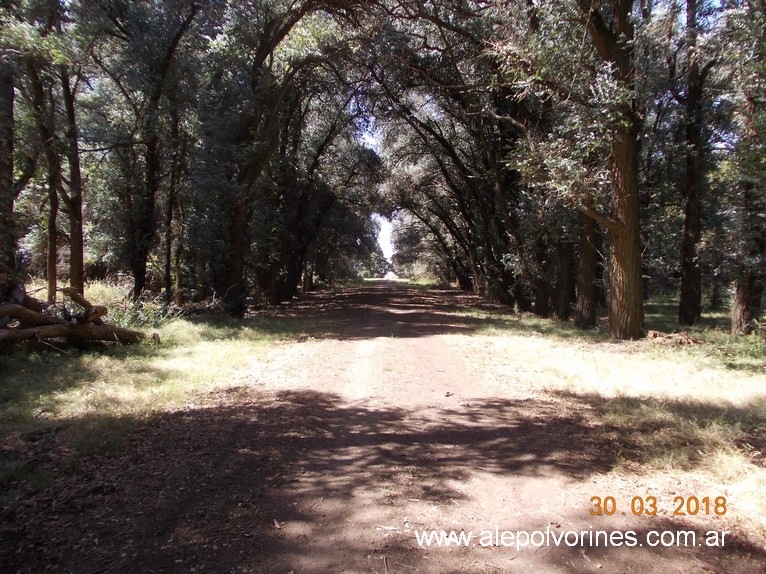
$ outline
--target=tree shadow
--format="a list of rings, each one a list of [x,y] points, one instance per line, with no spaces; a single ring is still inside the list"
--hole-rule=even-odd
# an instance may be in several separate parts
[[[447,288],[421,288],[393,282],[376,282],[357,287],[346,288],[340,291],[320,291],[309,293],[279,309],[277,317],[288,323],[296,320],[313,328],[311,335],[320,338],[349,339],[354,340],[381,337],[409,338],[445,334],[469,334],[492,325],[501,326],[512,312],[506,307],[490,303],[470,294]],[[498,316],[489,318],[465,314],[478,311],[490,311]]]
[[[525,400],[479,400],[431,411],[401,407],[378,407],[346,402],[335,394],[290,390],[259,398],[243,387],[209,394],[203,407],[163,414],[138,427],[120,455],[86,457],[67,464],[66,445],[52,435],[47,446],[48,464],[59,471],[54,484],[40,495],[3,508],[4,541],[0,546],[0,558],[6,571],[149,572],[319,572],[345,571],[436,572],[465,571],[467,548],[453,555],[418,548],[413,533],[398,527],[388,532],[372,508],[385,512],[409,504],[434,507],[458,505],[469,496],[460,486],[478,469],[493,476],[537,479],[554,476],[581,482],[593,472],[608,472],[616,462],[609,444],[592,426],[585,409],[561,409],[557,403]],[[542,572],[554,564],[569,572],[589,570],[581,547],[524,555]],[[711,569],[736,559],[752,565],[766,559],[764,552],[740,539],[719,556],[704,555]],[[646,559],[619,549],[602,549],[592,553],[602,562],[619,561],[621,572]],[[540,527],[519,519],[507,528]],[[663,555],[683,559],[677,550],[662,549]],[[348,538],[349,522],[358,534]],[[476,554],[478,564],[488,555]]]
[[[766,467],[766,398],[756,398],[743,405],[720,404],[704,401],[646,397],[606,397],[593,393],[576,393],[561,391],[552,394],[573,402],[590,406],[606,423],[602,430],[609,438],[616,457],[641,463],[673,460],[676,465],[692,469],[704,464],[717,451],[738,450],[756,466]]]

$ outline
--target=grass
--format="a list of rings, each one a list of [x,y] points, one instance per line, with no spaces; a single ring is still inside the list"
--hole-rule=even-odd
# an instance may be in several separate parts
[[[602,321],[599,329],[583,332],[564,322],[466,308],[455,314],[487,321],[470,342],[498,384],[537,393],[586,408],[599,423],[594,431],[613,447],[619,471],[637,463],[665,476],[702,475],[736,493],[762,517],[766,515],[766,342],[756,336],[733,337],[726,331],[724,314],[710,315],[702,326],[687,331],[702,342],[691,346],[664,345],[652,340],[621,342],[609,340]],[[181,408],[198,393],[240,383],[251,362],[261,360],[277,339],[311,336],[322,337],[323,325],[267,313],[243,321],[221,316],[170,319],[156,314],[149,300],[132,311],[119,287],[95,285],[85,293],[94,303],[125,306],[130,325],[156,325],[162,344],[149,342],[129,347],[98,347],[87,350],[68,350],[66,354],[32,351],[0,355],[0,442],[42,429],[58,428],[76,453],[120,453],[127,430],[159,412]],[[647,328],[669,332],[681,330],[675,322],[673,301],[661,300],[647,304]],[[50,479],[26,465],[0,460],[0,488],[15,477],[43,487]],[[757,526],[766,534],[766,521]]]
[[[167,322],[157,330],[162,342],[159,346],[149,342],[127,347],[96,347],[82,351],[71,349],[64,354],[42,351],[17,352],[0,358],[0,367],[5,374],[0,389],[0,438],[49,426],[64,425],[72,442],[87,451],[99,450],[99,440],[107,451],[119,445],[119,436],[126,428],[160,411],[179,408],[198,392],[237,383],[242,372],[253,361],[262,357],[277,336],[280,325],[267,319],[246,322],[217,316],[213,321],[179,318]]]
[[[508,316],[497,322],[498,316],[474,309],[465,312],[474,317],[486,316],[490,324],[474,342],[500,385],[531,393],[543,393],[566,404],[579,405],[593,414],[602,440],[614,450],[617,472],[633,473],[637,464],[657,480],[668,477],[735,493],[754,530],[766,537],[766,341],[756,336],[731,337],[724,314],[710,314],[699,327],[681,329],[675,319],[676,306],[664,300],[647,305],[647,328],[670,332],[686,331],[701,343],[684,347],[650,340],[620,342],[608,339],[604,328],[584,333],[568,324],[532,317]]]

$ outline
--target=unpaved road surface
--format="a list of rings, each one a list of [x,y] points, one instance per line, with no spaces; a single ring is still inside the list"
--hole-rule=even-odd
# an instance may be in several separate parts
[[[611,516],[591,516],[590,497],[611,495],[622,501],[655,494],[666,508],[682,487],[668,477],[661,484],[638,473],[614,472],[615,456],[596,414],[582,404],[540,392],[526,384],[513,384],[514,373],[496,373],[485,359],[483,338],[472,333],[485,320],[454,312],[482,305],[478,299],[452,291],[409,288],[389,282],[366,287],[313,295],[290,306],[285,314],[314,322],[317,336],[276,344],[265,357],[254,358],[227,389],[211,391],[178,412],[166,413],[136,430],[124,455],[82,462],[77,481],[17,510],[20,527],[5,526],[5,571],[270,573],[605,572],[764,572],[764,550],[736,531],[728,534],[723,547],[651,548],[645,540],[650,531],[694,531],[701,541],[707,531],[731,528],[723,516],[685,522],[665,515],[639,518],[620,511]],[[416,537],[435,529],[473,535],[467,545],[423,547]],[[607,545],[597,532],[606,531],[612,543]],[[626,546],[632,532],[637,545]]]

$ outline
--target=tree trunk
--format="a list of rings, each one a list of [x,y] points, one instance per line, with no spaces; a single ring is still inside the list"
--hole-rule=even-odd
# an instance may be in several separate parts
[[[175,98],[171,96],[171,144],[173,151],[173,158],[171,168],[165,218],[165,258],[164,281],[164,301],[168,305],[173,301],[173,279],[172,275],[173,261],[173,252],[172,245],[173,235],[172,231],[174,211],[177,201],[177,189],[180,178],[184,152],[180,139],[179,124],[179,115]]]
[[[743,332],[748,324],[753,320],[757,320],[760,314],[764,290],[763,279],[758,271],[752,268],[747,269],[742,269],[736,281],[735,294],[732,306],[731,320],[732,324],[732,333],[737,334]]]
[[[545,272],[549,265],[547,247],[542,237],[536,241],[535,250],[535,257],[537,265],[540,270],[540,274],[532,279],[534,290],[534,314],[540,317],[546,317],[550,316],[551,310],[551,298],[552,287],[546,277]]]
[[[168,194],[165,218],[165,244],[164,281],[164,301],[167,306],[173,301],[172,260],[172,232],[173,210],[175,199],[175,181],[172,174]]]
[[[612,336],[618,339],[636,339],[644,336],[644,316],[640,234],[637,137],[638,133],[635,125],[620,129],[612,148],[612,156],[610,160],[612,183],[612,208],[611,219],[618,224],[609,229],[610,260],[609,275],[609,329]]]
[[[61,159],[57,150],[55,130],[51,124],[52,117],[48,110],[45,91],[35,60],[31,56],[27,62],[34,119],[41,146],[47,161],[48,218],[46,227],[47,237],[46,271],[48,292],[47,297],[48,304],[54,304],[56,300],[57,276],[57,219],[59,208],[59,190],[61,183]]]
[[[766,201],[761,190],[756,189],[754,182],[748,179],[742,183],[744,188],[742,233],[745,239],[745,246],[742,253],[737,257],[737,277],[731,315],[731,327],[733,335],[742,332],[750,321],[758,319],[762,308],[762,303],[766,273],[763,268],[763,262],[766,258],[766,231],[763,227],[763,214],[766,210]]]
[[[59,203],[58,190],[60,182],[60,168],[58,155],[50,152],[50,156],[55,155],[55,158],[49,157],[48,164],[48,198],[49,208],[47,226],[47,247],[46,264],[47,286],[48,290],[47,299],[48,305],[56,304],[57,276],[57,261],[58,257],[57,244],[57,219],[59,208]]]
[[[557,244],[558,258],[558,270],[556,316],[561,321],[568,321],[570,316],[570,296],[573,288],[574,246],[570,241],[562,241]]]
[[[231,251],[228,257],[229,263],[224,292],[221,294],[231,313],[235,316],[244,315],[246,290],[244,283],[244,273],[248,241],[248,226],[250,219],[250,209],[244,200],[236,199],[233,206],[233,220],[230,235]]]
[[[640,231],[640,208],[638,178],[639,118],[634,101],[622,105],[620,125],[613,129],[610,159],[611,183],[611,218],[598,218],[607,227],[610,247],[609,308],[609,329],[612,336],[618,339],[636,339],[644,336],[643,324],[644,318]],[[579,0],[583,21],[602,59],[614,65],[614,78],[630,93],[634,92],[635,74],[635,55],[633,45],[634,32],[632,19],[634,0],[611,0],[611,15],[608,25],[589,0]]]
[[[160,184],[160,169],[161,165],[159,129],[159,105],[161,90],[157,91],[149,106],[142,131],[142,135],[145,142],[145,175],[143,188],[137,190],[137,196],[133,202],[134,211],[132,215],[135,221],[131,252],[131,269],[134,277],[133,298],[136,301],[147,287],[147,263],[151,244],[155,234],[155,225],[154,221],[156,198]]]
[[[585,329],[596,327],[596,270],[598,254],[598,250],[596,245],[598,232],[596,221],[585,215],[581,215],[580,254],[578,264],[577,297],[575,313],[575,326]]]
[[[314,288],[314,266],[309,260],[304,263],[303,277],[302,286],[302,290],[304,294],[311,292]]]
[[[679,323],[683,325],[692,325],[698,322],[701,316],[702,291],[701,286],[701,274],[697,254],[697,249],[701,236],[701,207],[700,200],[703,177],[703,159],[702,124],[703,120],[702,99],[704,79],[696,52],[697,0],[687,0],[688,71],[687,76],[687,92],[685,100],[686,171],[685,180],[685,194],[686,200],[684,230],[681,254],[681,288],[679,310]]]
[[[16,239],[14,213],[14,202],[15,196],[13,186],[14,176],[13,172],[14,160],[14,82],[12,65],[4,59],[6,55],[0,54],[0,276],[14,272],[16,268]],[[0,299],[4,298],[4,293],[0,292]]]
[[[66,141],[67,139],[66,153],[69,169],[69,191],[62,195],[66,211],[69,218],[70,270],[69,284],[80,294],[84,294],[84,246],[82,208],[82,181],[78,142],[78,134],[76,118],[74,96],[71,86],[68,72],[63,67],[60,76],[67,120]]]

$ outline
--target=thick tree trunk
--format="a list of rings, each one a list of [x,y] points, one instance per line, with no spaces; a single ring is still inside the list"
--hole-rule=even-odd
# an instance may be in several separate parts
[[[751,180],[747,180],[742,184],[744,188],[743,199],[743,213],[742,230],[745,246],[737,261],[737,274],[734,299],[732,304],[731,319],[731,325],[732,333],[736,334],[742,332],[750,321],[759,319],[762,308],[762,303],[766,279],[766,272],[763,267],[766,260],[766,230],[763,226],[763,214],[766,210],[766,199],[763,195],[762,191],[755,188],[755,184]]]
[[[67,142],[66,153],[69,169],[69,178],[68,193],[62,194],[66,211],[69,219],[70,271],[69,284],[82,295],[84,291],[84,247],[82,205],[82,192],[83,188],[78,143],[78,133],[75,109],[74,94],[71,87],[69,75],[63,68],[60,76],[67,121],[66,138]]]
[[[618,339],[636,339],[644,336],[644,318],[640,231],[638,174],[637,129],[631,126],[620,130],[612,147],[612,155],[610,159],[612,183],[612,207],[611,218],[616,224],[609,229],[610,260],[609,275],[609,329],[612,336]]]
[[[612,336],[619,339],[631,339],[644,337],[643,323],[644,317],[640,233],[640,210],[638,176],[639,119],[634,102],[623,104],[621,125],[613,130],[610,161],[611,181],[611,218],[598,218],[607,227],[610,247],[609,305],[609,329]],[[603,60],[614,64],[614,78],[629,92],[634,92],[635,66],[633,16],[634,0],[611,0],[611,16],[608,24],[589,0],[579,0],[583,22]]]
[[[762,303],[764,291],[764,282],[760,272],[752,268],[747,269],[742,269],[737,279],[735,289],[735,294],[732,306],[731,321],[733,334],[742,333],[750,322],[758,319],[762,308]]]
[[[596,221],[585,215],[581,215],[580,254],[578,264],[577,297],[575,313],[575,325],[580,328],[586,329],[595,327],[596,321],[596,272],[598,255],[597,240],[598,231]]]
[[[701,303],[702,299],[701,276],[697,253],[697,249],[701,236],[701,205],[700,200],[703,177],[703,158],[702,125],[703,119],[702,100],[704,76],[700,69],[698,56],[696,52],[697,0],[687,0],[688,71],[687,76],[687,92],[685,100],[686,170],[684,194],[686,198],[684,231],[681,253],[681,288],[679,310],[679,323],[683,325],[692,325],[698,322],[701,316]]]
[[[0,276],[14,272],[16,268],[16,239],[14,213],[14,204],[15,196],[13,187],[14,175],[13,171],[14,165],[14,81],[12,65],[4,59],[4,55],[0,53]],[[0,299],[4,298],[4,293],[0,292]],[[0,282],[0,290],[3,288]]]

